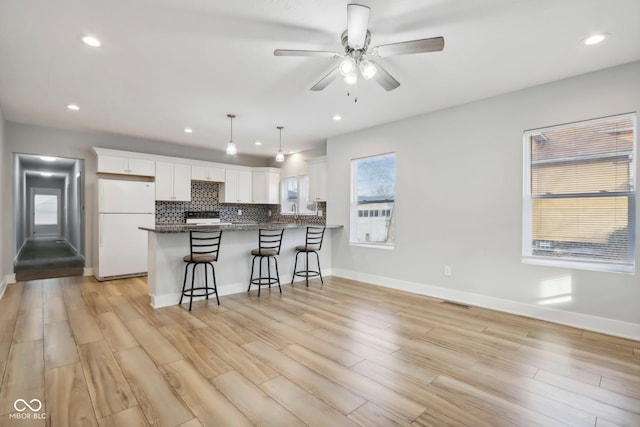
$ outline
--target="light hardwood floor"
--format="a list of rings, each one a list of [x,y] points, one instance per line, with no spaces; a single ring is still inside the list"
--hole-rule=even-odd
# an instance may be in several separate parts
[[[0,302],[0,426],[147,426],[359,426],[513,426],[640,426],[640,342],[613,337],[475,307],[465,308],[430,298],[336,278],[326,278],[324,286],[314,280],[307,289],[303,284],[284,285],[282,295],[275,289],[221,297],[221,307],[212,302],[195,302],[192,313],[178,306],[155,310],[150,307],[145,280],[133,279],[99,283],[88,277],[72,277],[11,284]],[[18,399],[43,401],[42,410],[18,412],[13,405]]]

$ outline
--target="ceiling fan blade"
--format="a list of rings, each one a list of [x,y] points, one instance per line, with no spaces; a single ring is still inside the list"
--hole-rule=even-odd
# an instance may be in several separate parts
[[[354,49],[360,49],[364,47],[367,31],[370,12],[370,8],[369,7],[357,4],[347,4],[347,16],[348,46]]]
[[[340,75],[339,68],[337,67],[333,69],[319,81],[309,90],[316,91],[320,91],[324,89],[325,88]]]
[[[274,52],[274,56],[296,56],[319,57],[323,57],[338,58],[344,55],[337,52],[331,51],[325,51],[303,50],[295,50],[279,49],[275,49]]]
[[[376,66],[377,70],[375,77],[376,81],[387,91],[393,90],[400,86],[400,83],[392,76],[380,65],[373,61],[369,61]]]
[[[390,56],[429,52],[442,51],[444,47],[444,37],[433,37],[435,38],[422,39],[376,46],[369,50],[369,54],[376,57],[386,57]]]

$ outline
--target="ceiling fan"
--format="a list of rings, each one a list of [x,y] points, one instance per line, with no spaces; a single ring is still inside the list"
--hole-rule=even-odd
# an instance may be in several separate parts
[[[337,67],[333,69],[312,87],[312,91],[321,91],[342,74],[347,85],[353,86],[357,84],[359,73],[366,80],[373,78],[387,91],[393,90],[400,86],[399,82],[384,69],[375,59],[398,55],[429,52],[442,51],[444,47],[444,37],[436,37],[381,45],[369,48],[371,37],[368,27],[370,8],[359,4],[347,4],[347,29],[343,32],[341,37],[344,53],[333,51],[299,50],[275,49],[274,56],[302,56],[340,58],[344,58]]]

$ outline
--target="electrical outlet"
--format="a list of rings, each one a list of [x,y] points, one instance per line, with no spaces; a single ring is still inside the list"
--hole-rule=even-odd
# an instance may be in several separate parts
[[[445,265],[444,268],[444,276],[446,276],[448,277],[452,275],[452,269],[450,265]]]
[[[318,217],[323,217],[323,210],[318,210],[317,213]]]
[[[270,210],[268,210],[268,216],[271,217],[272,215],[272,211]]]
[[[242,210],[240,209],[239,208],[237,212],[238,216],[242,216]]]

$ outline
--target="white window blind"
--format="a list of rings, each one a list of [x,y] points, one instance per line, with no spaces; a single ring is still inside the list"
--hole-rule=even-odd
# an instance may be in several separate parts
[[[605,271],[634,273],[635,251],[635,178],[635,160],[636,114],[628,114],[527,131],[524,134],[524,155],[525,161],[523,233],[523,262]]]

